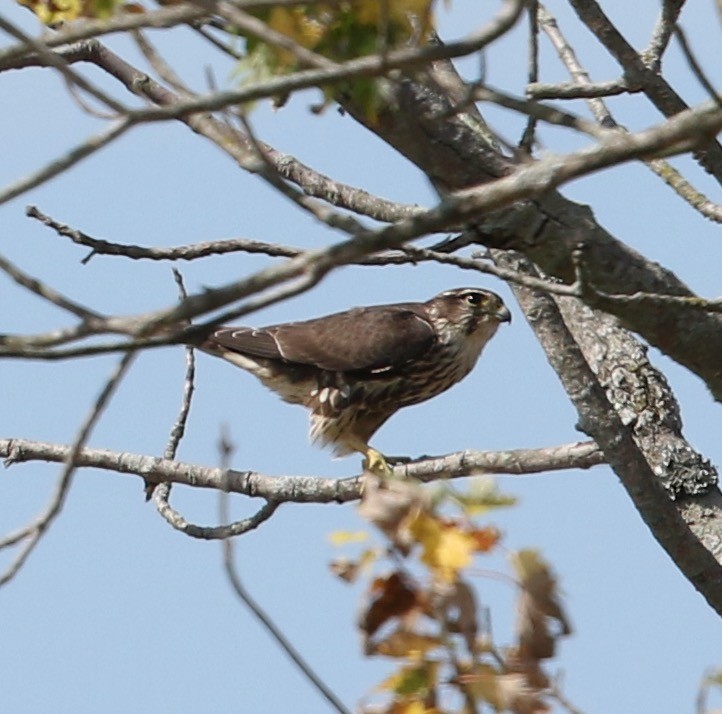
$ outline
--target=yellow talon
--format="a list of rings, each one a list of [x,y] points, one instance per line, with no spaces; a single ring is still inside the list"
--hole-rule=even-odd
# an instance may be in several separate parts
[[[385,458],[379,451],[369,447],[365,450],[364,469],[384,478],[389,478],[392,474],[392,470]]]

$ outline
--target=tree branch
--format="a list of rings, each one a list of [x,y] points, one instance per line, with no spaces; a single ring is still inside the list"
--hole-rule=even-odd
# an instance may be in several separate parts
[[[22,542],[22,546],[10,564],[0,575],[0,587],[12,580],[20,570],[42,537],[62,510],[84,447],[93,429],[118,386],[127,372],[135,356],[131,351],[122,356],[82,423],[72,446],[63,447],[63,457],[55,460],[64,464],[50,500],[44,511],[26,526],[0,539],[0,550]]]
[[[142,455],[86,448],[79,452],[75,462],[77,466],[132,475],[159,482],[165,481],[188,486],[226,491],[278,503],[343,503],[359,499],[361,491],[361,477],[340,479],[305,476],[269,476],[250,471],[224,470]],[[426,457],[407,463],[398,464],[393,467],[394,477],[410,477],[425,482],[446,478],[457,478],[485,473],[520,475],[558,470],[587,469],[605,462],[593,441],[546,448],[499,451],[466,451],[439,457]],[[69,446],[21,439],[0,439],[0,457],[4,457],[6,466],[33,461],[63,462],[69,452]]]
[[[708,549],[688,526],[668,491],[677,471],[689,466],[680,457],[685,456],[695,461],[700,478],[700,492],[709,490],[716,477],[708,462],[694,452],[677,433],[680,427],[677,406],[660,375],[648,365],[642,374],[633,376],[635,358],[644,360],[642,347],[635,356],[633,339],[611,324],[597,319],[590,313],[580,314],[575,303],[560,309],[552,296],[514,287],[514,291],[529,321],[579,415],[579,427],[599,444],[608,462],[620,479],[647,526],[680,570],[718,613],[722,615],[722,568],[714,555],[722,560],[720,548]],[[519,258],[498,252],[497,259],[521,270],[523,265]],[[722,531],[722,510],[714,516],[717,524],[717,544]],[[593,352],[598,355],[595,363],[596,375],[587,361]],[[633,400],[640,397],[648,400],[641,409]],[[665,453],[668,443],[678,443],[677,448]],[[625,341],[624,345],[613,345],[615,339]],[[584,353],[578,343],[578,338],[584,346]],[[606,352],[604,346],[615,347]]]

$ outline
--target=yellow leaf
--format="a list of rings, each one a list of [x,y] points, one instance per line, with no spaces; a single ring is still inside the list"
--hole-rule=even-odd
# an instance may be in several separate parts
[[[496,482],[493,478],[481,476],[474,479],[471,483],[466,493],[454,492],[453,496],[464,509],[465,513],[470,516],[477,516],[495,508],[513,506],[517,501],[516,497],[501,493],[498,489]]]
[[[437,682],[438,663],[431,661],[418,664],[404,666],[385,680],[377,687],[381,690],[389,691],[400,696],[414,696],[425,697],[429,691],[435,689]]]
[[[417,699],[412,699],[414,700],[399,702],[395,702],[391,709],[390,708],[386,714],[440,714],[435,707],[429,708],[421,701]]]
[[[66,21],[71,21],[82,17],[97,18],[103,19],[111,16],[115,8],[121,0],[19,0],[20,4],[32,10],[43,23],[51,25]]]
[[[455,527],[447,527],[442,529],[439,541],[434,558],[437,565],[440,569],[452,571],[455,575],[457,571],[467,566],[471,561],[472,554],[474,547],[474,540],[466,533]]]
[[[440,646],[441,642],[439,637],[429,635],[399,628],[382,640],[375,644],[374,652],[385,656],[399,658],[404,657],[415,659]]]
[[[271,11],[267,22],[270,28],[292,39],[299,45],[308,49],[314,48],[323,36],[325,29],[322,24],[308,16],[307,9],[303,7],[292,7],[274,6]],[[276,47],[272,48],[280,67],[288,68],[296,63],[295,57],[291,51]]]
[[[453,524],[445,524],[433,515],[421,512],[411,525],[411,532],[424,549],[420,559],[442,579],[447,582],[454,582],[458,576],[458,572],[470,563],[475,546],[474,538]]]
[[[416,700],[404,703],[400,705],[400,707],[395,710],[400,714],[425,714],[426,709],[422,702]]]
[[[20,4],[24,5],[33,11],[43,23],[48,24],[64,21],[74,20],[82,15],[83,7],[81,0],[20,0]]]
[[[409,32],[416,26],[423,29],[424,35],[428,29],[432,15],[431,10],[434,0],[355,0],[354,7],[357,21],[363,25],[382,26],[386,23]]]
[[[345,545],[349,543],[357,543],[366,541],[368,538],[368,533],[364,531],[334,531],[327,537],[332,545],[337,546]]]

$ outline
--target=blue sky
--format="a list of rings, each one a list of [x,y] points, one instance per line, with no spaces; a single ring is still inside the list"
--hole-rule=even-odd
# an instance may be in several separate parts
[[[220,545],[192,540],[171,530],[144,500],[138,478],[84,470],[77,474],[65,510],[15,581],[0,591],[0,708],[9,712],[286,711],[325,711],[323,703],[232,595],[220,566]],[[551,561],[561,581],[575,635],[563,642],[557,662],[566,695],[584,712],[690,711],[705,668],[721,664],[719,620],[652,539],[609,468],[592,471],[499,479],[500,488],[519,497],[519,505],[490,517],[506,534],[507,548],[536,547]],[[83,266],[84,252],[23,215],[27,203],[91,235],[119,242],[166,246],[236,236],[308,247],[323,246],[341,237],[311,220],[181,125],[144,126],[43,187],[0,207],[0,254],[83,303],[124,314],[170,305],[176,294],[169,266],[99,256]],[[445,266],[348,268],[335,272],[309,293],[249,317],[252,325],[307,317],[358,304],[423,299],[450,287],[477,283],[504,294],[516,315],[512,326],[501,330],[464,386],[397,415],[379,432],[374,445],[391,454],[445,453],[465,448],[491,449],[544,446],[576,440],[575,414],[504,284]],[[237,561],[245,584],[350,708],[392,669],[390,662],[363,659],[354,625],[361,591],[332,579],[326,564],[337,552],[328,543],[329,532],[361,528],[352,506],[284,506],[268,524],[236,542]],[[337,460],[307,444],[307,414],[271,396],[249,376],[202,355],[198,359],[197,392],[179,459],[215,465],[219,430],[226,424],[237,446],[233,466],[273,474],[352,475],[359,469],[358,457]],[[687,208],[645,168],[635,165],[600,173],[564,188],[565,195],[593,206],[597,219],[612,233],[673,270],[703,296],[719,296],[720,230]],[[250,117],[259,137],[325,173],[393,200],[431,205],[434,197],[424,178],[404,159],[331,108],[318,117],[308,111],[318,95],[306,92],[278,112],[261,103]],[[105,357],[65,363],[4,362],[0,374],[0,435],[67,443],[118,358]],[[0,181],[3,185],[37,168],[103,125],[77,108],[59,78],[46,70],[0,73],[5,112],[0,113]],[[178,410],[184,365],[182,349],[169,348],[140,356],[90,441],[91,445],[136,453],[161,454]],[[0,532],[8,532],[38,512],[49,497],[59,467],[35,463],[15,466],[0,473]],[[689,441],[715,463],[720,463],[719,410],[699,380],[653,353],[677,391]],[[44,330],[67,321],[67,317],[0,278],[0,332]],[[238,255],[180,265],[190,291],[222,284],[270,264],[262,257]],[[521,94],[524,80],[519,31],[487,53],[488,82]],[[682,19],[695,47],[712,71],[720,32],[712,3],[696,3]],[[514,621],[509,586],[481,575],[476,579],[482,604],[490,606],[497,641],[508,642]],[[630,5],[616,0],[604,6],[638,46],[645,46],[657,9],[651,0]],[[194,87],[204,87],[202,47],[186,32],[158,40]],[[215,494],[177,488],[172,501],[190,520],[210,525],[218,520]],[[582,58],[598,80],[618,77],[618,69],[583,31],[566,24]],[[660,121],[642,99],[610,101],[619,121],[634,130]],[[442,22],[448,37],[481,23],[475,3],[456,0]],[[689,103],[705,96],[674,51],[664,68]],[[587,141],[547,129],[541,135],[546,150],[566,151]],[[489,111],[491,120],[508,139],[517,138],[522,122],[505,111]],[[714,201],[719,191],[685,159],[679,162]],[[7,4],[3,14],[27,28],[36,28],[28,12]],[[547,48],[548,80],[565,78]],[[571,17],[561,2],[549,6],[564,24]],[[219,83],[232,82],[227,65],[215,65]],[[125,41],[107,43],[137,60]],[[250,508],[240,499],[232,504],[236,516]],[[500,556],[488,568],[506,568]]]

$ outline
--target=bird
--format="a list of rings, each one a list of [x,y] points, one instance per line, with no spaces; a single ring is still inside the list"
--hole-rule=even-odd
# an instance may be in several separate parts
[[[332,448],[337,457],[359,451],[364,457],[364,469],[387,476],[391,470],[384,455],[369,445],[370,438],[399,409],[431,399],[460,381],[473,369],[484,347],[500,325],[511,321],[511,313],[496,293],[470,286],[445,291],[424,302],[411,302],[359,307],[313,319],[258,328],[243,326],[218,326],[196,339],[196,346],[202,351],[221,358],[251,373],[286,402],[301,405],[310,410],[310,436],[312,441]]]

